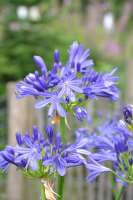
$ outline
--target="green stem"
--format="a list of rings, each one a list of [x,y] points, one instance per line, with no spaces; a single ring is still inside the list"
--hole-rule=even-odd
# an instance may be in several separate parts
[[[41,183],[41,178],[40,180],[40,186],[41,196],[41,200],[46,200],[45,192],[45,188],[42,182]]]
[[[60,117],[60,128],[61,140],[63,144],[63,148],[65,148],[66,140],[66,129],[65,118]],[[57,192],[60,197],[57,197],[57,200],[63,200],[64,198],[64,176],[58,176],[58,192]]]
[[[116,200],[119,200],[123,192],[124,188],[124,186],[122,185],[116,198]]]
[[[116,188],[115,189],[115,184],[112,172],[109,172],[109,176],[111,184],[114,197],[116,200],[117,195]],[[110,165],[108,161],[107,163],[107,167],[110,168]]]

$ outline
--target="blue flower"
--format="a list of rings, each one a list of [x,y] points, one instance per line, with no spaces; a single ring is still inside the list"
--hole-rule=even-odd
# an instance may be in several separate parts
[[[81,45],[79,46],[78,42],[75,41],[70,47],[70,52],[69,50],[70,55],[69,57],[69,61],[71,65],[71,67],[74,73],[74,71],[75,71],[83,73],[84,72],[89,72],[85,69],[91,67],[94,65],[93,60],[89,59],[91,60],[86,60],[86,58],[91,54],[88,54],[89,50],[90,49],[86,49],[84,53],[83,52],[83,46]]]
[[[42,164],[44,165],[42,166],[49,166],[53,165],[51,169],[50,170],[50,175],[52,173],[54,168],[57,166],[57,172],[58,172],[60,176],[64,176],[66,173],[67,162],[64,160],[66,159],[64,159],[58,154],[54,157],[56,158],[51,159],[53,158],[44,161]]]
[[[25,137],[24,136],[24,141],[28,147],[29,148],[23,147],[14,147],[15,152],[20,153],[18,154],[22,154],[23,155],[19,155],[15,160],[15,163],[20,163],[22,159],[28,159],[28,160],[27,164],[25,168],[26,168],[27,171],[29,164],[30,162],[30,166],[34,172],[35,171],[38,169],[38,165],[37,160],[43,159],[42,158],[42,157],[39,152],[41,151],[41,149],[37,144],[37,143],[32,144],[29,138]]]
[[[101,165],[93,159],[90,157],[90,161],[92,162],[86,164],[86,168],[90,170],[90,172],[86,178],[86,181],[89,182],[90,180],[91,184],[92,185],[96,177],[102,173],[106,172],[110,172],[112,170],[108,168]]]
[[[69,78],[65,77],[67,78],[64,78],[64,80],[58,84],[58,88],[61,89],[62,87],[62,89],[59,94],[62,96],[64,94],[66,94],[66,98],[69,99],[70,99],[70,101],[74,102],[76,101],[76,97],[74,92],[73,91],[73,90],[78,93],[83,93],[83,90],[75,85],[81,85],[82,83],[82,81],[78,79],[77,80],[75,74],[72,74]]]
[[[96,138],[95,143],[95,148],[100,149],[105,149],[115,151],[114,148],[114,144],[106,137],[102,135],[100,135]]]
[[[84,93],[89,95],[90,98],[98,99],[97,98],[96,96],[105,97],[105,98],[109,98],[115,101],[115,100],[119,100],[119,92],[114,84],[115,84],[115,81],[118,80],[118,77],[109,77],[118,69],[116,68],[110,73],[107,72],[101,77],[102,72],[98,73],[100,74],[94,72],[94,70],[92,69],[89,71],[86,79],[84,79],[85,83],[85,87],[83,89]]]
[[[35,108],[39,109],[42,108],[51,103],[51,105],[48,111],[48,117],[52,117],[54,109],[56,108],[58,113],[61,117],[65,117],[66,116],[66,112],[64,108],[60,105],[59,101],[64,104],[65,104],[68,102],[60,97],[62,96],[56,92],[46,93],[40,93],[42,92],[38,93],[40,97],[41,96],[47,98],[44,100],[42,100],[38,102],[35,104]]]
[[[3,156],[0,156],[0,168],[1,168],[5,169],[1,172],[4,173],[4,172],[7,173],[11,165],[11,163],[4,159]],[[1,153],[0,152],[0,154],[1,154]]]
[[[83,121],[83,118],[87,118],[87,113],[85,109],[81,107],[76,107],[74,108],[75,114],[76,116],[79,121]]]
[[[100,160],[97,162],[100,163],[108,161],[116,161],[117,160],[116,155],[111,155],[110,152],[104,151],[103,149],[99,149],[99,152],[93,153],[90,155],[90,157],[96,160]]]
[[[130,132],[126,126],[125,122],[123,120],[119,120],[119,122],[114,126],[114,130],[119,133],[123,133],[123,136],[126,132],[128,135],[128,136],[132,137],[132,133]]]

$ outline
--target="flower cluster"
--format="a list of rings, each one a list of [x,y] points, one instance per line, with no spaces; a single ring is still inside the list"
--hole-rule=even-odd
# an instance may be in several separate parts
[[[80,136],[71,147],[69,142],[68,141],[64,147],[61,141],[61,137],[60,132],[56,134],[55,144],[51,144],[53,143],[53,135],[54,131],[52,126],[51,125],[47,125],[46,130],[48,140],[47,138],[46,142],[39,131],[35,125],[33,127],[33,134],[31,138],[30,137],[28,132],[25,132],[25,136],[22,137],[18,131],[16,134],[16,139],[18,144],[14,147],[7,145],[4,150],[0,152],[0,168],[4,168],[3,172],[8,172],[9,168],[12,164],[14,165],[21,170],[26,177],[39,178],[43,177],[43,178],[47,179],[51,177],[55,177],[59,175],[63,177],[66,173],[66,168],[80,165],[88,163],[87,162],[87,160],[81,155],[80,154],[90,155],[90,152],[82,148],[87,142],[88,144],[88,139],[83,137],[83,135],[80,135]]]
[[[49,107],[48,113],[48,117],[53,117],[53,111],[56,110],[61,117],[65,117],[68,111],[75,115],[80,122],[82,119],[87,117],[86,111],[82,107],[87,104],[90,99],[97,99],[97,95],[98,96],[115,100],[119,100],[119,92],[115,85],[118,78],[117,76],[112,76],[117,69],[118,68],[114,69],[110,74],[107,70],[103,76],[101,71],[100,73],[94,72],[94,68],[88,69],[93,66],[93,61],[90,59],[88,59],[89,53],[89,49],[86,49],[83,53],[83,46],[78,44],[79,43],[75,41],[70,47],[69,58],[64,68],[60,62],[59,51],[56,49],[54,53],[54,58],[55,62],[53,65],[53,70],[48,72],[45,64],[43,60],[40,56],[34,56],[34,60],[35,62],[41,70],[41,76],[37,70],[35,73],[31,73],[25,77],[24,81],[20,81],[17,85],[17,89],[15,89],[15,94],[17,95],[16,99],[22,98],[29,95],[33,95],[38,101],[35,105],[35,108],[39,109],[43,107]]]
[[[129,131],[124,121],[123,120],[119,120],[119,122],[114,125],[114,130],[112,131],[116,134],[112,135],[110,131],[110,136],[101,132],[101,134],[97,136],[95,140],[95,144],[94,148],[99,152],[95,152],[90,155],[90,163],[87,163],[86,167],[91,170],[90,173],[86,179],[87,181],[91,181],[93,183],[94,180],[100,173],[107,172],[111,171],[112,172],[117,176],[116,181],[121,181],[125,187],[128,184],[133,184],[133,172],[132,168],[133,162],[133,147],[132,132]],[[101,165],[100,164],[107,161],[113,161],[114,163],[113,168],[114,166],[115,171],[112,170]]]

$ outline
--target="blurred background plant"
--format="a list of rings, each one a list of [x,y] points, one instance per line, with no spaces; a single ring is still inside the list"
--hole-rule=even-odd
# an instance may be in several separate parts
[[[60,53],[60,59],[64,67],[69,55],[66,50],[73,41],[78,41],[79,43],[84,45],[84,48],[90,48],[90,58],[94,60],[94,65],[95,71],[111,71],[113,68],[118,67],[116,74],[119,78],[118,88],[120,91],[120,98],[124,101],[128,103],[132,102],[133,98],[133,93],[132,89],[133,81],[132,77],[133,71],[133,61],[132,57],[133,53],[133,4],[132,0],[127,1],[125,0],[92,0],[34,0],[5,0],[0,2],[0,82],[0,150],[2,150],[7,138],[7,132],[10,132],[7,128],[7,110],[6,99],[8,102],[6,86],[7,82],[12,81],[17,81],[24,78],[29,73],[35,72],[38,68],[33,60],[33,55],[38,55],[43,58],[48,69],[52,69],[54,60],[54,50],[58,49]],[[93,109],[93,121],[95,122],[97,118],[97,111],[100,106],[100,110],[107,108],[107,112],[112,112],[116,108],[115,105],[105,106],[105,103],[98,101],[95,105],[95,109]],[[78,125],[74,122],[73,126],[72,139],[74,139],[74,132]],[[2,184],[5,180],[2,175],[0,177]],[[88,114],[91,115],[90,110],[88,107]]]

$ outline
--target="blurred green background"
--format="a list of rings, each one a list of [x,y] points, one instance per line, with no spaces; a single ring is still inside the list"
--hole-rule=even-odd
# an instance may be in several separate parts
[[[58,49],[60,53],[60,60],[63,64],[65,66],[69,56],[68,50],[73,41],[77,41],[85,47],[83,49],[90,48],[90,59],[94,59],[94,67],[95,71],[111,71],[113,68],[118,67],[116,74],[119,78],[118,88],[120,91],[120,97],[122,101],[133,100],[133,95],[132,86],[133,82],[132,77],[133,71],[132,67],[133,63],[133,4],[132,0],[127,1],[123,0],[110,0],[106,1],[102,0],[3,0],[5,1],[0,0],[0,150],[2,150],[7,141],[7,127],[6,120],[7,122],[6,87],[6,82],[13,81],[23,80],[28,73],[33,73],[37,70],[40,70],[33,60],[33,56],[37,55],[43,58],[48,70],[52,69],[54,61],[54,50]],[[3,184],[5,180],[4,176],[0,176],[0,185],[3,191],[2,183]]]

